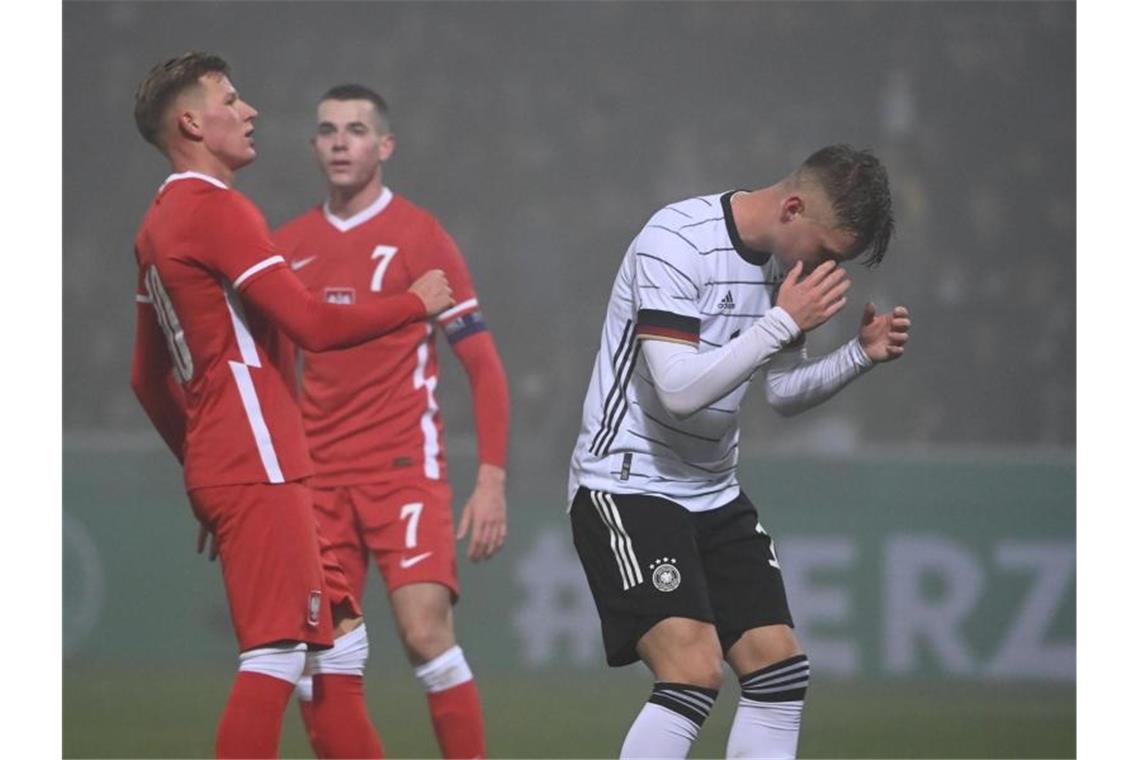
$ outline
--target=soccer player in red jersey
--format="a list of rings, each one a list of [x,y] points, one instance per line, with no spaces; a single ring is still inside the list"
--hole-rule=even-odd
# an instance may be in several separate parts
[[[352,308],[335,307],[310,296],[277,252],[261,214],[249,200],[230,187],[236,171],[254,160],[253,125],[257,112],[237,95],[221,57],[190,52],[153,68],[136,92],[135,119],[142,136],[161,151],[175,171],[158,190],[136,237],[138,319],[131,384],[153,423],[182,464],[194,514],[215,538],[240,652],[239,671],[218,727],[215,750],[218,757],[276,757],[282,715],[305,664],[316,674],[314,715],[332,738],[330,757],[380,757],[383,751],[364,704],[361,684],[368,642],[361,613],[327,544],[320,538],[305,480],[313,471],[299,411],[284,379],[269,359],[266,342],[280,330],[310,351],[352,345],[421,321],[453,304],[443,272],[432,272],[403,290]]]
[[[328,200],[278,229],[275,236],[297,275],[313,293],[333,304],[369,303],[401,291],[421,273],[435,267],[447,272],[457,303],[428,323],[408,324],[376,340],[345,351],[303,355],[301,410],[315,465],[314,500],[322,532],[333,543],[354,595],[362,594],[371,554],[379,566],[408,658],[425,689],[437,740],[446,759],[486,756],[480,697],[454,630],[453,605],[458,595],[455,541],[471,534],[466,556],[475,563],[494,556],[506,537],[505,471],[509,411],[507,381],[461,252],[434,216],[382,185],[382,166],[396,147],[383,98],[359,84],[331,88],[319,102],[317,131],[311,143],[327,184]],[[438,368],[434,341],[440,331],[466,370],[472,393],[479,451],[477,482],[461,513],[457,535],[453,528],[442,424],[435,396]],[[310,736],[319,755],[324,737],[310,725]],[[308,713],[301,684],[302,714]]]

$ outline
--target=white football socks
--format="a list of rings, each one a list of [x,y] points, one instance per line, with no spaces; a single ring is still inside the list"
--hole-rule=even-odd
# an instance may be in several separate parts
[[[414,674],[427,692],[432,693],[443,691],[471,680],[473,675],[465,659],[462,649],[457,644],[428,662],[414,669]]]
[[[797,655],[740,678],[742,692],[728,740],[726,758],[757,758],[785,760],[795,758],[806,690],[809,678],[809,663],[806,655]]]
[[[654,685],[652,695],[631,726],[625,738],[620,754],[620,758],[686,758],[698,734],[701,726],[711,710],[717,694],[717,690],[684,684],[659,682]]]

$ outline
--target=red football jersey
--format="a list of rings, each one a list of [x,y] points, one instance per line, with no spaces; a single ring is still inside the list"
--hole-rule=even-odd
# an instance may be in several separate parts
[[[351,349],[304,354],[300,405],[315,467],[314,486],[329,487],[415,477],[437,480],[446,478],[443,426],[434,394],[438,377],[435,334],[441,328],[453,342],[483,325],[469,271],[454,241],[430,213],[384,187],[379,200],[347,221],[337,218],[320,205],[277,229],[276,241],[300,280],[315,294],[329,302],[348,304],[405,291],[419,276],[432,269],[443,269],[449,280],[456,304],[429,322],[415,323]]]
[[[278,368],[268,358],[263,343],[277,332],[267,320],[243,308],[240,292],[262,275],[287,264],[275,249],[263,216],[249,199],[212,177],[188,171],[170,176],[159,190],[137,233],[135,249],[139,270],[138,302],[151,304],[166,338],[176,376],[184,390],[187,419],[183,454],[187,488],[250,483],[280,483],[308,477],[313,472],[299,410]]]

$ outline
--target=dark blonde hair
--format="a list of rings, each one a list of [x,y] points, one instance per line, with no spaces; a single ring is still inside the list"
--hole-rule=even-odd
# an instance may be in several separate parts
[[[891,196],[886,168],[869,150],[857,150],[848,145],[837,144],[820,149],[807,158],[797,172],[801,176],[807,174],[824,189],[835,213],[840,227],[855,232],[857,253],[868,267],[874,267],[882,261],[894,231],[894,223]]]
[[[229,75],[229,64],[218,55],[196,51],[191,51],[154,66],[136,89],[134,114],[136,125],[143,138],[160,150],[164,150],[161,134],[162,121],[168,109],[178,95],[198,84],[198,80],[205,74],[216,73],[222,75]]]

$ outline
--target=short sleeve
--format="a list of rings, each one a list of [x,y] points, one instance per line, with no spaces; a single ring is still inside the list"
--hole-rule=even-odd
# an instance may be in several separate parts
[[[240,291],[266,272],[286,265],[285,259],[278,251],[263,216],[253,203],[233,189],[213,193],[201,206],[201,226],[206,232],[206,244],[201,254],[204,264],[227,278]]]
[[[634,267],[634,300],[637,312],[636,336],[640,339],[660,339],[695,345],[699,343],[700,325],[700,302],[701,298],[699,266],[700,261],[696,246],[679,232],[656,222],[655,216],[636,238],[633,245]]]

